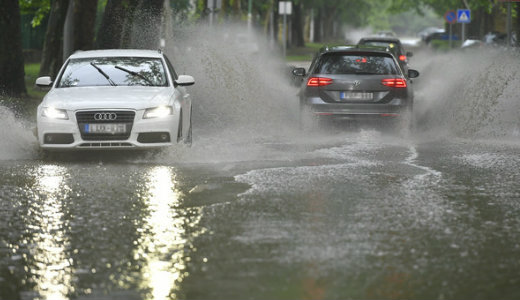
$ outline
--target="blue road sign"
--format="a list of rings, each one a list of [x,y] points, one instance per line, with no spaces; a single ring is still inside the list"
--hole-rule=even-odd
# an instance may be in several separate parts
[[[457,22],[460,23],[470,23],[471,21],[471,11],[468,9],[458,9],[457,12]]]
[[[447,11],[444,16],[447,23],[452,24],[456,22],[457,20],[457,16],[455,11]]]

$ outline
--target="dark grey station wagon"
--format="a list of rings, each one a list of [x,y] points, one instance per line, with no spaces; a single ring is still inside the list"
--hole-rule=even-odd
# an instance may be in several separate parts
[[[397,119],[405,121],[409,125],[413,115],[413,92],[411,79],[419,76],[419,71],[410,69],[406,77],[396,58],[388,49],[380,47],[346,46],[322,48],[315,56],[308,72],[303,68],[294,68],[293,75],[303,78],[299,94],[301,118],[302,122],[306,121],[305,115],[311,115],[315,119],[328,119],[337,118],[353,120],[378,120]]]

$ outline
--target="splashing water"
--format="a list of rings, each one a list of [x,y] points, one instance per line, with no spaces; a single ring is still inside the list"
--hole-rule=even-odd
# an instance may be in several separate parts
[[[195,77],[196,85],[188,88],[193,98],[193,120],[194,144],[192,148],[176,147],[166,150],[161,160],[207,162],[252,160],[259,159],[293,159],[295,154],[291,146],[312,148],[321,142],[335,143],[334,137],[310,136],[300,131],[297,126],[298,110],[297,90],[290,82],[290,71],[278,48],[272,46],[259,34],[247,30],[243,24],[214,26],[194,25],[176,27],[172,32],[167,32],[166,53],[172,60],[178,74],[187,74]],[[411,61],[411,67],[419,70],[421,75],[415,82],[415,107],[418,135],[438,137],[488,138],[493,137],[517,138],[520,134],[520,103],[519,52],[495,49],[474,50],[435,54],[425,50],[418,51]],[[10,109],[0,104],[0,159],[20,159],[37,156],[35,137],[24,121],[17,118]],[[360,134],[352,132],[336,137],[336,141],[354,138]]]
[[[509,51],[501,49],[473,49],[468,51],[434,55],[428,52],[414,57],[413,62],[420,64],[421,76],[417,81],[415,103],[417,118],[419,126],[423,131],[441,131],[445,134],[466,138],[505,138],[518,137],[520,133],[520,104],[518,100],[520,93],[520,78],[516,75],[520,73],[519,53],[515,51]]]
[[[261,157],[264,144],[291,139],[300,134],[297,129],[297,89],[290,84],[289,75],[290,71],[281,57],[278,49],[271,48],[266,40],[243,26],[223,25],[211,27],[202,26],[186,26],[175,31],[172,40],[167,42],[166,53],[172,60],[178,74],[194,75],[197,84],[189,88],[193,98],[193,116],[194,146],[189,150],[191,159],[196,157],[206,160],[250,159],[254,157]],[[179,156],[179,151],[175,148],[173,156]],[[184,152],[183,159],[187,158]]]
[[[288,79],[289,70],[284,68],[284,64],[276,49],[270,49],[262,39],[252,32],[231,26],[224,26],[211,28],[203,26],[186,28],[174,39],[174,49],[167,50],[169,56],[173,58],[178,69],[177,73],[187,73],[194,76],[196,80],[196,86],[191,89],[194,100],[194,121],[198,124],[197,128],[209,131],[222,131],[230,128],[234,131],[265,132],[277,132],[281,126],[287,126],[296,116],[293,107],[296,103],[296,89],[290,85]]]
[[[36,138],[27,124],[26,124],[20,119],[16,117],[12,110],[5,106],[0,101],[0,160],[4,160],[27,159],[35,156],[37,152]]]

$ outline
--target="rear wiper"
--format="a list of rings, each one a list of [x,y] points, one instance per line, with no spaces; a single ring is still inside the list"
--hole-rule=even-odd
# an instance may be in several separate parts
[[[98,70],[98,72],[102,74],[108,81],[112,86],[117,86],[117,84],[111,80],[109,76],[99,67],[95,64],[93,63],[95,62],[90,62],[91,65]]]
[[[116,68],[123,71],[128,73],[134,76],[135,76],[139,77],[147,82],[151,86],[155,86],[155,84],[150,80],[143,75],[138,73],[134,71],[129,70],[120,66],[115,66],[115,68]]]

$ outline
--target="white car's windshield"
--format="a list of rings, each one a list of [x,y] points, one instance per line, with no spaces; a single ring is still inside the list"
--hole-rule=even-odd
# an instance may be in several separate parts
[[[90,58],[72,59],[68,62],[65,70],[59,80],[57,87],[74,87],[97,86],[167,86],[168,84],[162,61],[158,58],[128,57],[106,57],[102,58]]]

